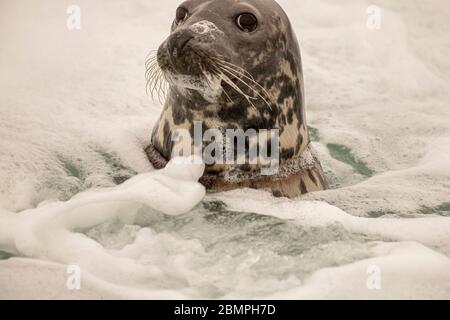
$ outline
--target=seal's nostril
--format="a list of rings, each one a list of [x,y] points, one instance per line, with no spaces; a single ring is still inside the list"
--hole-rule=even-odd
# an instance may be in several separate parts
[[[184,34],[180,34],[170,41],[169,46],[168,48],[171,55],[176,56],[180,54],[186,46],[194,37],[193,35],[186,33],[182,33]]]
[[[193,39],[195,37],[191,36],[186,36],[188,37],[182,37],[184,38],[179,40],[181,40],[179,43],[178,50],[181,51],[185,48],[189,41]]]

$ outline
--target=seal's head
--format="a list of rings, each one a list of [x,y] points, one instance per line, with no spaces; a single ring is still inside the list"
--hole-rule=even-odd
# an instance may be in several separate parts
[[[209,128],[228,129],[279,130],[280,160],[282,164],[302,155],[309,145],[309,137],[305,119],[302,66],[298,43],[288,18],[280,6],[273,0],[189,0],[178,6],[170,35],[159,48],[155,57],[150,58],[147,64],[148,87],[152,93],[161,91],[161,78],[167,80],[169,86],[163,113],[155,127],[152,138],[152,150],[167,160],[171,159],[174,146],[171,134],[178,129],[187,129],[193,134],[195,121],[203,122],[203,131]],[[237,168],[225,165],[214,164],[207,166],[206,173],[219,174]],[[246,165],[238,168],[243,171],[255,171],[259,167]]]

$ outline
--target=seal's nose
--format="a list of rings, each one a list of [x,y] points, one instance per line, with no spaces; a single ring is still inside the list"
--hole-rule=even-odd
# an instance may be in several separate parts
[[[189,32],[181,32],[172,36],[168,43],[168,50],[170,55],[176,57],[182,54],[183,50],[189,42],[189,41],[193,39],[195,37]]]

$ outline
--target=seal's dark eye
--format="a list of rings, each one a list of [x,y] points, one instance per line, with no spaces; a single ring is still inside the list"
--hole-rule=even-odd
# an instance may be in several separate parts
[[[178,24],[186,20],[188,16],[188,10],[182,7],[179,7],[176,12],[176,23]]]
[[[256,29],[258,25],[258,21],[255,15],[254,15],[250,13],[243,13],[237,17],[236,22],[238,26],[242,31],[247,32],[252,32]]]

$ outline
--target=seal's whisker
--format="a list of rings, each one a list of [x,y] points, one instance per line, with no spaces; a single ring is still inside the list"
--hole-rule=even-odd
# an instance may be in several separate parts
[[[146,88],[147,94],[152,96],[153,99],[153,91],[152,93],[153,87],[153,79],[155,75],[154,73],[148,73],[147,78],[147,83]]]
[[[202,70],[202,72],[204,76],[204,78],[210,90],[213,90],[213,86],[212,81],[211,81],[206,73],[206,71]]]
[[[146,67],[146,72],[147,74],[151,72],[153,70],[158,67],[157,62],[154,62],[152,63],[147,66]]]
[[[260,98],[261,98],[268,107],[270,109],[272,109],[272,107],[265,97],[255,88],[253,86],[242,79],[238,77],[238,75],[226,69],[224,69],[222,68],[224,72],[225,72],[237,78],[237,80],[247,87],[249,89]],[[259,99],[257,97],[255,98],[251,97],[255,100]]]
[[[214,59],[219,63],[224,64],[234,69],[235,69],[241,73],[245,75],[253,80],[254,80],[253,76],[246,70],[245,69],[234,64],[223,59],[214,57],[216,58],[212,58]]]
[[[251,92],[259,96],[261,95],[250,85],[243,80],[237,77],[237,75],[223,68],[221,68],[222,71],[226,73],[235,78],[246,87],[251,90]],[[256,100],[258,98],[253,97],[249,95],[248,96]]]
[[[215,58],[217,62],[217,64],[231,72],[235,72],[234,76],[237,77],[243,77],[255,85],[264,93],[266,97],[263,97],[258,91],[257,93],[264,101],[272,112],[273,109],[272,105],[268,102],[271,102],[273,105],[273,100],[272,96],[268,93],[266,89],[259,84],[259,83],[255,81],[252,75],[242,68],[231,63],[225,61],[221,59]]]
[[[163,100],[167,95],[168,89],[167,91],[168,85],[167,80],[164,72],[161,73],[160,81],[162,94]],[[161,103],[163,103],[162,101]]]
[[[241,76],[252,83],[252,84],[256,85],[258,89],[259,89],[266,95],[269,100],[273,100],[271,98],[271,96],[264,87],[253,79],[253,77],[249,77],[245,74],[231,68],[226,66],[221,65],[221,66],[230,71],[238,75],[239,76]]]
[[[154,70],[154,69],[159,67],[157,61],[152,61],[154,62],[149,63],[147,67],[147,71]]]
[[[224,95],[226,96],[230,103],[234,104],[234,102],[232,98],[230,96],[226,91],[227,90],[223,90]],[[221,80],[226,81],[223,78],[223,76],[221,74],[215,73]]]
[[[148,70],[147,86],[147,90],[151,92],[150,93],[153,99],[154,99],[154,92],[156,80],[158,70],[154,65],[152,68]]]
[[[220,66],[211,58],[200,53],[201,52],[194,51],[194,53],[202,59],[208,62],[210,71],[206,71],[207,66],[200,65],[201,72],[202,72],[207,82],[209,87],[212,89],[212,84],[207,74],[207,72],[208,72],[213,75],[220,78],[220,80],[224,81],[228,83],[228,80],[232,82],[229,78],[224,75],[222,70]],[[233,100],[228,93],[224,90],[223,91],[223,92],[229,101],[229,102],[233,104],[234,102]],[[243,94],[246,99],[248,100],[248,96],[247,98],[245,95],[241,90],[241,93],[239,94]],[[226,80],[224,77],[228,78]]]
[[[152,50],[147,54],[146,61],[152,60],[157,58],[157,54],[158,50]]]
[[[150,65],[157,60],[157,55],[158,54],[150,52],[152,53],[149,53],[146,59],[146,68]]]
[[[163,87],[163,73],[161,69],[159,69],[158,72],[157,79],[156,84],[157,82],[158,98],[160,103],[162,104],[164,99],[165,93]]]
[[[234,102],[227,92],[224,90],[223,91],[223,92],[229,101],[230,103],[234,104]]]
[[[146,78],[149,85],[150,85],[153,78],[154,77],[158,67],[157,63],[152,63],[147,66],[146,74]]]
[[[160,100],[161,99],[160,97],[161,93],[160,84],[161,70],[158,70],[156,75],[155,82],[155,88],[158,95],[158,99]]]
[[[270,96],[270,95],[267,91],[262,85],[258,83],[250,73],[244,69],[236,65],[226,61],[219,59],[217,60],[220,65],[232,70],[238,73],[247,79],[251,81],[267,94],[269,98]]]
[[[146,60],[146,68],[152,64],[156,61],[157,61],[156,55],[155,57],[152,57]]]
[[[224,80],[219,67],[216,65],[215,65],[213,61],[211,61],[213,65],[213,70],[212,68],[211,74],[215,76],[220,78],[220,80]],[[229,102],[233,104],[234,102],[227,92],[224,89],[223,92],[229,101]],[[209,80],[205,73],[204,73],[206,80],[207,78],[208,83],[210,86],[211,87]]]
[[[146,65],[146,70],[148,73],[149,69],[150,69],[155,66],[156,62],[157,61],[147,61],[145,67]]]
[[[155,92],[155,94],[157,97],[159,101],[161,101],[160,94],[159,90],[158,89],[159,80],[160,72],[158,69],[155,73],[155,75],[153,83],[153,87],[152,92]]]
[[[147,81],[150,81],[153,75],[154,75],[158,68],[157,64],[153,64],[155,65],[151,65],[147,70],[146,73],[146,77]]]
[[[254,99],[243,92],[228,76],[223,73],[220,73],[220,77],[221,76],[223,81],[224,81],[229,85],[236,91],[246,99],[256,111],[259,111],[256,107],[251,100]]]
[[[240,82],[250,89],[250,90],[261,98],[270,109],[271,107],[271,106],[264,96],[260,93],[256,89],[246,82],[240,78],[237,77],[238,76],[227,69],[223,68],[222,69],[223,71],[237,78],[239,82]]]
[[[218,64],[221,68],[225,68],[229,72],[233,74],[233,76],[239,78],[239,80],[248,86],[252,90],[268,105],[269,109],[273,109],[269,102],[273,103],[273,98],[263,86],[254,80],[253,76],[243,69],[237,66],[230,63],[227,65],[222,64],[222,61],[219,61]],[[245,79],[251,83],[242,81],[241,77]],[[256,88],[250,85],[250,84],[256,85]]]
[[[155,95],[158,94],[158,83],[159,71],[155,71],[152,75],[152,77],[149,85],[150,89],[150,94],[151,92],[152,99],[155,99]]]
[[[169,80],[167,78],[165,73],[163,71],[163,89],[166,96],[169,91],[170,86],[169,84]]]
[[[250,75],[250,77],[245,74],[249,74],[249,73],[244,70],[245,73],[241,72],[230,67],[228,67],[220,62],[217,63],[222,67],[227,69],[228,71],[233,72],[233,71],[240,76],[244,77],[246,79],[257,86],[266,96],[267,97],[263,97],[258,91],[258,95],[264,100],[267,105],[268,103],[269,108],[272,108],[270,104],[269,104],[267,100],[268,100],[273,103],[273,101],[272,97],[265,88],[255,81],[253,77]],[[243,69],[230,63],[227,64],[234,66],[240,70]]]
[[[157,49],[149,53],[145,64],[146,70],[145,76],[147,81],[146,90],[147,94],[151,96],[154,101],[157,94],[158,100],[162,104],[166,95],[168,86],[167,79],[164,73],[161,69],[158,63],[157,58]]]

